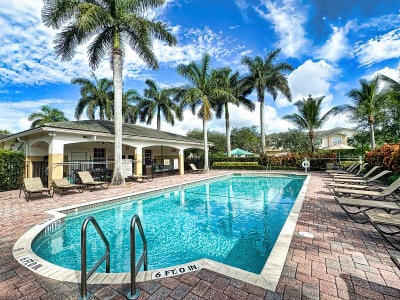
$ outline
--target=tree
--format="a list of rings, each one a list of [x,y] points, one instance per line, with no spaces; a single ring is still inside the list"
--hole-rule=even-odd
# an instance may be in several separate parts
[[[94,73],[92,73],[93,81],[85,78],[75,78],[71,80],[71,84],[77,84],[81,86],[80,89],[81,98],[79,100],[75,110],[75,117],[78,121],[86,108],[87,119],[94,120],[95,118],[95,113],[98,109],[100,120],[111,120],[113,114],[112,110],[113,98],[113,84],[112,80],[105,78],[97,79]]]
[[[114,151],[115,163],[112,184],[124,184],[124,179],[122,172],[122,74],[125,42],[150,66],[155,69],[159,67],[152,48],[152,37],[161,40],[171,46],[176,44],[176,39],[168,30],[167,25],[162,22],[147,19],[145,12],[150,9],[156,8],[164,4],[165,0],[143,0],[139,1],[127,0],[105,0],[101,1],[83,0],[78,1],[56,0],[44,0],[44,6],[42,10],[42,17],[44,24],[55,29],[63,29],[57,35],[55,42],[56,53],[65,61],[71,60],[77,46],[91,40],[88,50],[89,64],[92,69],[96,69],[104,56],[109,57],[113,74],[114,96],[114,128],[115,134]]]
[[[248,67],[249,75],[245,78],[247,86],[255,90],[260,104],[260,118],[261,140],[261,144],[262,152],[264,153],[266,149],[265,138],[265,109],[264,105],[265,91],[272,95],[274,102],[278,96],[278,92],[280,92],[291,102],[291,93],[286,76],[287,73],[293,70],[292,66],[287,63],[279,63],[275,64],[274,62],[282,49],[277,49],[267,54],[268,55],[264,59],[259,56],[252,58],[246,56],[242,58],[242,63]]]
[[[123,93],[122,100],[122,113],[124,120],[125,123],[131,123],[135,124],[137,120],[139,117],[139,113],[138,104],[141,98],[137,91],[134,89],[130,89]]]
[[[385,100],[383,104],[384,115],[384,120],[382,120],[382,130],[384,138],[384,142],[391,143],[395,143],[399,142],[400,134],[400,82],[397,81],[389,77],[384,75],[380,75],[380,79],[386,84],[386,88],[384,89],[382,93]]]
[[[346,94],[354,101],[354,105],[343,105],[344,111],[350,112],[354,120],[359,122],[359,125],[362,127],[366,120],[370,130],[371,142],[372,149],[374,149],[376,145],[375,140],[375,131],[374,127],[376,122],[376,118],[381,112],[383,104],[382,98],[378,91],[379,77],[380,76],[376,76],[370,81],[361,78],[360,83],[361,87],[358,89],[353,89]]]
[[[330,116],[337,114],[342,111],[342,107],[338,106],[333,107],[321,117],[321,111],[322,107],[321,104],[325,97],[325,96],[313,98],[310,94],[307,99],[300,100],[293,104],[298,108],[298,113],[293,113],[293,114],[284,116],[283,119],[285,119],[297,126],[301,130],[308,130],[308,134],[310,141],[311,146],[311,150],[314,154],[315,150],[315,130],[321,128]]]
[[[204,158],[204,168],[207,172],[209,169],[208,151],[207,122],[212,119],[212,112],[211,99],[217,99],[223,93],[223,89],[217,85],[216,70],[211,70],[210,63],[210,55],[204,54],[200,63],[199,64],[193,61],[186,65],[181,63],[177,68],[177,73],[189,81],[189,85],[180,88],[177,94],[177,99],[181,99],[181,109],[187,106],[191,108],[193,114],[196,114],[196,108],[200,106],[198,117],[202,119],[203,123]]]
[[[226,143],[225,138],[226,138],[224,134],[220,132],[214,131],[209,131],[208,134],[208,138],[209,142],[214,144],[210,151],[212,154],[223,155],[225,152],[225,147]],[[200,140],[203,140],[204,136],[202,130],[194,129],[195,130],[191,130],[185,134],[189,137]]]
[[[58,109],[52,107],[48,105],[45,105],[41,107],[41,111],[39,112],[34,112],[29,115],[28,119],[29,121],[33,121],[30,128],[34,128],[42,126],[47,123],[58,122],[68,121],[63,112]]]
[[[0,129],[0,135],[9,135],[12,133],[10,131],[6,129],[2,129],[1,131]]]
[[[296,129],[290,129],[286,132],[283,132],[271,134],[266,136],[266,141],[267,145],[274,147],[278,149],[282,148],[291,152],[304,152],[305,149],[310,149],[311,147],[309,138],[307,134],[300,130]]]
[[[181,116],[179,112],[178,105],[174,102],[173,97],[178,91],[174,88],[164,89],[160,89],[157,85],[153,80],[148,79],[145,83],[148,87],[144,91],[144,97],[140,99],[140,102],[138,107],[140,111],[140,120],[148,125],[152,123],[153,117],[156,116],[157,124],[157,130],[161,130],[161,118],[163,117],[167,122],[173,126],[175,123],[175,115],[181,120]]]
[[[229,158],[231,155],[231,135],[230,124],[229,105],[230,103],[238,106],[241,105],[252,112],[255,108],[254,103],[250,100],[246,98],[250,91],[246,89],[240,77],[239,72],[231,73],[231,68],[222,68],[217,70],[217,75],[218,85],[224,89],[224,93],[222,93],[222,96],[214,101],[213,106],[216,113],[216,118],[222,118],[223,113],[225,113],[225,120],[226,142],[226,152]]]
[[[231,133],[232,145],[233,148],[240,148],[254,153],[258,153],[261,151],[260,142],[260,135],[258,131],[256,126],[251,126],[253,127],[233,128]]]

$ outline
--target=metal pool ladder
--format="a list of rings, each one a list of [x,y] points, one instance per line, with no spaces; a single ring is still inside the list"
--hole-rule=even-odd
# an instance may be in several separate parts
[[[87,280],[105,260],[106,262],[106,272],[110,274],[110,246],[108,241],[94,217],[90,216],[90,217],[86,218],[83,223],[81,229],[81,284],[80,295],[79,300],[86,300],[90,298],[91,294],[87,290]],[[87,227],[90,221],[103,241],[106,247],[106,252],[87,273],[87,245],[86,241],[87,239],[86,237]]]
[[[144,271],[147,271],[148,266],[147,259],[147,243],[141,223],[139,216],[137,214],[132,217],[130,225],[130,237],[131,267],[131,286],[130,291],[127,296],[127,299],[131,300],[136,299],[140,296],[140,290],[136,286],[136,277],[140,269],[142,264],[143,264]],[[141,236],[143,243],[143,252],[140,257],[136,265],[136,256],[135,243],[136,237],[135,229],[136,225]]]

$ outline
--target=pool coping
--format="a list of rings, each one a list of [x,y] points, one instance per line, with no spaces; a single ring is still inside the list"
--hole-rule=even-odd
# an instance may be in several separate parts
[[[91,209],[98,206],[126,200],[133,197],[138,200],[142,197],[163,193],[178,187],[193,185],[236,174],[275,175],[307,175],[302,187],[267,260],[260,274],[253,273],[205,258],[188,263],[167,268],[139,272],[135,281],[146,281],[161,278],[154,274],[160,274],[164,277],[176,275],[205,268],[241,281],[270,290],[275,291],[282,272],[291,241],[310,179],[310,175],[302,173],[246,172],[241,171],[223,175],[219,175],[184,183],[171,185],[160,188],[156,188],[142,192],[129,193],[125,195],[98,200],[87,203],[64,207],[47,211],[52,217],[33,227],[21,236],[13,246],[13,256],[20,264],[37,274],[56,280],[76,283],[80,283],[80,271],[64,268],[53,264],[36,255],[32,250],[31,245],[41,234],[45,234],[59,227],[67,213],[82,212],[82,208]],[[94,273],[88,280],[88,284],[107,284],[130,283],[130,272],[126,273]]]

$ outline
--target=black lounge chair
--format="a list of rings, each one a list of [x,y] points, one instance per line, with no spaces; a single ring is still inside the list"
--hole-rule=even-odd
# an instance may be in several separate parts
[[[400,244],[394,243],[393,239],[389,239],[389,237],[398,237],[400,234],[400,214],[395,215],[387,213],[370,211],[364,213],[368,220],[381,235],[392,247],[399,251],[400,251]]]
[[[354,198],[347,198],[335,197],[335,201],[352,220],[358,223],[364,224],[368,222],[368,219],[364,217],[365,215],[361,213],[374,209],[386,211],[388,213],[396,213],[400,212],[400,206],[397,202],[393,201],[385,201],[369,200]]]

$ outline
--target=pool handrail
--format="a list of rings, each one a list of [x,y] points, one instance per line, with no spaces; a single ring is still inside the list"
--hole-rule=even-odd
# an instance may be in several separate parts
[[[88,300],[91,296],[90,292],[88,292],[87,287],[87,280],[105,260],[106,262],[106,273],[110,273],[110,245],[99,225],[93,216],[88,216],[84,221],[81,228],[81,281],[80,296],[77,300]],[[106,247],[106,252],[87,273],[87,239],[86,237],[87,227],[90,221],[103,241]]]
[[[131,218],[130,231],[130,242],[131,260],[130,258],[131,266],[131,284],[130,291],[127,295],[127,299],[131,300],[136,299],[140,296],[140,290],[136,286],[136,277],[141,267],[143,262],[143,267],[146,272],[148,268],[147,255],[147,242],[145,237],[144,232],[139,216],[136,214]],[[140,257],[136,265],[136,258],[135,239],[136,241],[135,225],[137,225],[138,230],[141,236],[143,243],[143,252]]]

